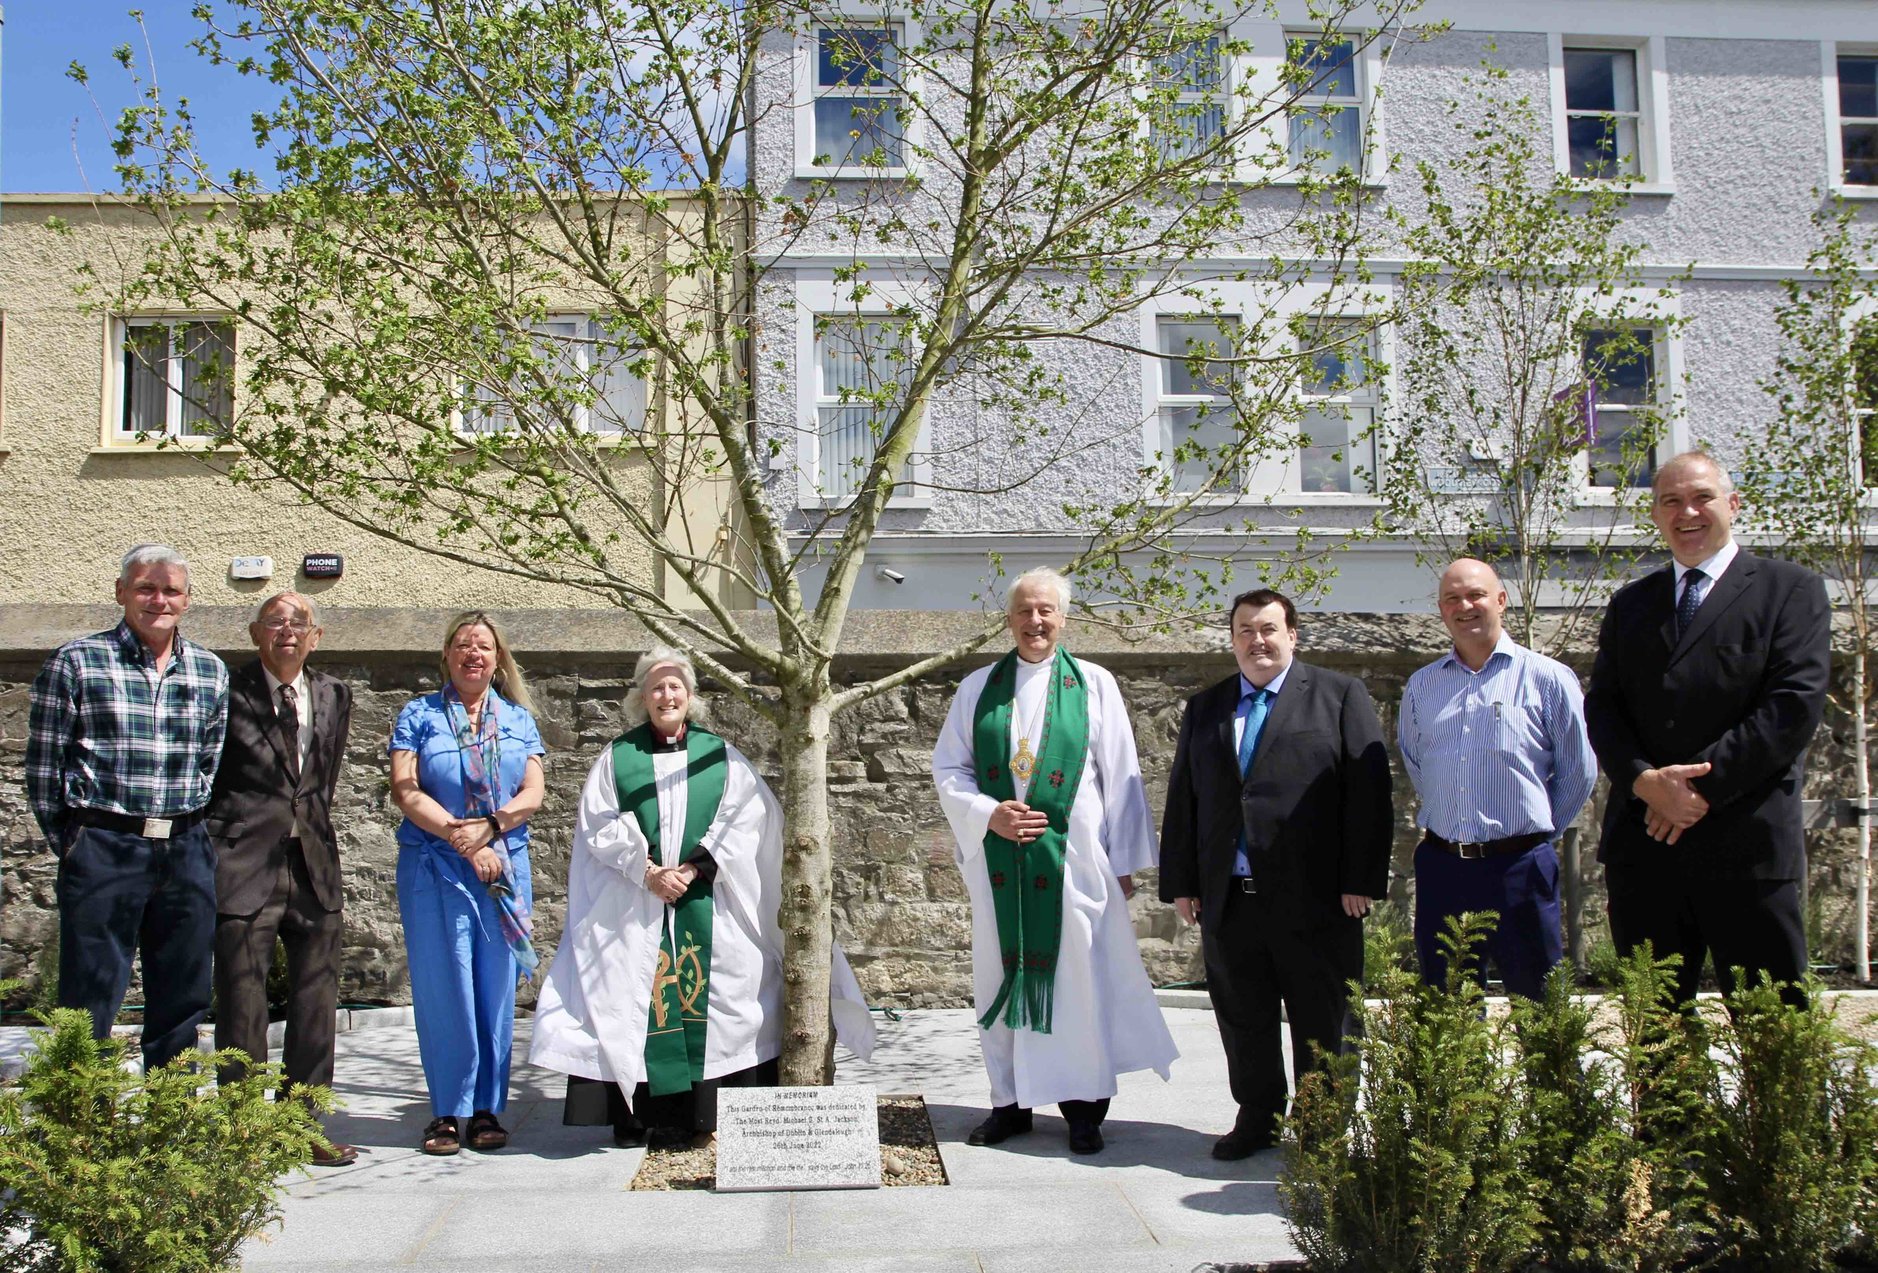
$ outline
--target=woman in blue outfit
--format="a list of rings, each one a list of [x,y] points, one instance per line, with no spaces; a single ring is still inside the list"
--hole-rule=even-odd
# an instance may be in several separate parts
[[[502,1149],[509,1137],[497,1117],[506,1106],[518,972],[527,976],[538,962],[531,941],[528,821],[543,800],[543,748],[525,682],[496,624],[482,612],[469,612],[449,624],[442,653],[444,688],[404,706],[390,740],[392,795],[401,812],[397,885],[412,985],[413,1009],[433,1117],[421,1145],[425,1154],[454,1155],[464,1143],[477,1150]]]

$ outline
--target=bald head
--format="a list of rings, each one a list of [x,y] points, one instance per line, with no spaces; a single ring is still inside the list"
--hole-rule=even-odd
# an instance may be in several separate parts
[[[1457,656],[1470,668],[1479,671],[1498,643],[1503,631],[1503,617],[1507,604],[1507,595],[1494,569],[1482,560],[1462,557],[1451,563],[1444,571],[1439,582],[1437,598],[1440,615],[1453,640]]]
[[[1652,479],[1652,493],[1659,493],[1665,484],[1693,479],[1710,481],[1721,494],[1733,493],[1734,489],[1730,475],[1709,453],[1702,451],[1689,451],[1675,456],[1658,469]]]

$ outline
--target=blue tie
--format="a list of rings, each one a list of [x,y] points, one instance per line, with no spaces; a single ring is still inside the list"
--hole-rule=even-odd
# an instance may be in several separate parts
[[[1692,568],[1685,573],[1682,594],[1676,610],[1676,631],[1678,640],[1687,631],[1699,608],[1704,596],[1704,585],[1708,579],[1702,570]]]
[[[1253,690],[1250,696],[1250,704],[1246,715],[1238,752],[1238,765],[1242,778],[1249,772],[1259,735],[1268,714],[1271,694],[1268,690],[1262,688]]]
[[[1261,688],[1252,691],[1239,744],[1238,764],[1242,779],[1249,771],[1259,737],[1268,714],[1272,694],[1269,690]],[[1235,848],[1234,876],[1247,878],[1252,874],[1244,833],[1241,829]]]

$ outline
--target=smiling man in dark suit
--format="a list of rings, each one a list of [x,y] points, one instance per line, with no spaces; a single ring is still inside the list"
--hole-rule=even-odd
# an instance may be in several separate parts
[[[278,936],[287,954],[288,998],[283,1061],[288,1085],[331,1085],[343,895],[331,806],[350,724],[351,692],[342,681],[304,667],[322,635],[312,600],[288,591],[265,600],[248,630],[260,657],[231,674],[228,734],[206,824],[218,855],[214,979],[217,1001],[216,1047],[241,1049],[260,1062],[268,1058],[266,982]],[[356,1148],[328,1142],[315,1148],[314,1163],[338,1167],[356,1161]]]
[[[1201,923],[1205,968],[1238,1112],[1234,1128],[1213,1147],[1214,1158],[1236,1160],[1273,1145],[1288,1096],[1279,1029],[1281,1001],[1289,1020],[1296,1078],[1316,1067],[1315,1047],[1334,1054],[1348,1033],[1347,982],[1363,975],[1362,919],[1387,888],[1392,831],[1391,776],[1377,716],[1365,687],[1353,677],[1293,660],[1298,634],[1296,608],[1284,594],[1261,588],[1235,597],[1230,622],[1238,673],[1187,701],[1172,769],[1162,837],[1160,897],[1175,904],[1183,920]]]
[[[1803,998],[1794,986],[1807,965],[1798,883],[1805,868],[1801,804],[1805,751],[1820,721],[1830,676],[1830,609],[1821,578],[1798,565],[1742,552],[1732,539],[1731,524],[1742,503],[1725,471],[1708,455],[1691,451],[1662,466],[1652,485],[1652,518],[1674,558],[1671,565],[1630,584],[1614,595],[1603,621],[1586,707],[1589,738],[1612,785],[1598,854],[1606,869],[1612,937],[1621,954],[1650,942],[1658,956],[1679,955],[1678,996],[1692,1002],[1705,953],[1712,954],[1722,986],[1731,988],[1735,966],[1786,984],[1790,1002]]]

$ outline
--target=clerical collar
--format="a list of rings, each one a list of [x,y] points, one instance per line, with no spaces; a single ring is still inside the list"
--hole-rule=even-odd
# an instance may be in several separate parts
[[[679,752],[685,750],[685,730],[681,729],[677,735],[668,739],[654,726],[652,732],[653,740],[652,753]]]

